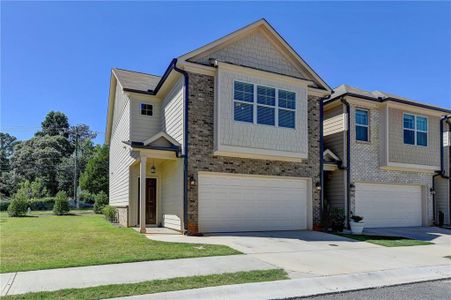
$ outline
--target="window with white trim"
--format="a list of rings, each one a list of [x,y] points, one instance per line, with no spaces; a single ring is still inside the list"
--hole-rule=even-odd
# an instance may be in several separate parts
[[[421,146],[427,146],[428,132],[428,119],[425,117],[412,114],[404,113],[403,116],[403,136],[404,144],[416,145]]]
[[[360,109],[356,109],[355,114],[356,135],[356,140],[359,141],[363,141],[368,142],[369,140],[369,127],[368,110]]]
[[[141,103],[141,115],[152,116],[153,114],[153,106],[149,104]]]
[[[234,110],[234,120],[236,121],[280,127],[289,128],[295,128],[296,103],[296,94],[293,92],[262,85],[255,85],[250,83],[246,83],[238,81],[234,81],[234,90],[233,94]],[[254,119],[254,113],[256,116]]]

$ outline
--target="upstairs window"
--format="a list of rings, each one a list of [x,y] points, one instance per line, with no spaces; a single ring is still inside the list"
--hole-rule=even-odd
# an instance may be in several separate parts
[[[287,91],[283,90],[278,90],[278,108],[279,106],[278,115],[278,123],[279,127],[295,128],[295,120],[296,100],[296,96],[294,92]]]
[[[244,122],[254,123],[253,114],[254,92],[254,85],[252,84],[236,81],[234,83],[234,120]]]
[[[275,112],[276,98],[275,89],[273,88],[262,86],[257,86],[257,124],[271,125],[275,125]]]
[[[141,103],[141,115],[152,116],[153,114],[153,106],[149,104],[147,104]]]
[[[234,110],[234,120],[244,122],[288,128],[295,128],[296,94],[292,92],[271,87],[235,81],[233,94]],[[257,116],[254,118],[254,113]]]
[[[405,113],[403,116],[403,128],[404,144],[416,145],[421,146],[427,146],[428,125],[428,121],[426,117],[413,115],[414,114],[409,114]]]
[[[356,109],[355,115],[356,133],[356,140],[359,141],[363,141],[368,142],[369,140],[369,126],[368,111],[366,110],[360,109]]]

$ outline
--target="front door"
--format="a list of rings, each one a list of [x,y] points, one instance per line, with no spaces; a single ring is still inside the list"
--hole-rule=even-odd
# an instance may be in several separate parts
[[[157,182],[156,178],[147,178],[146,181],[146,224],[156,224],[156,204],[157,200],[156,195]],[[138,179],[138,222],[139,224],[140,208],[139,204],[140,198],[140,182]]]

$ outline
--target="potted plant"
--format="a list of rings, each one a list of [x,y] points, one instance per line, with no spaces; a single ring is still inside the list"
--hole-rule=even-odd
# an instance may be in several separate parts
[[[365,223],[363,221],[363,217],[356,215],[352,215],[351,218],[352,222],[351,220],[350,225],[352,234],[362,234],[364,227]]]

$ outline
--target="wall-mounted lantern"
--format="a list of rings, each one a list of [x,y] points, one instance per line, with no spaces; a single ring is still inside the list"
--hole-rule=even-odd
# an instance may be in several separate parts
[[[197,184],[196,180],[195,180],[194,176],[191,175],[189,178],[189,185],[192,186],[196,186]]]

